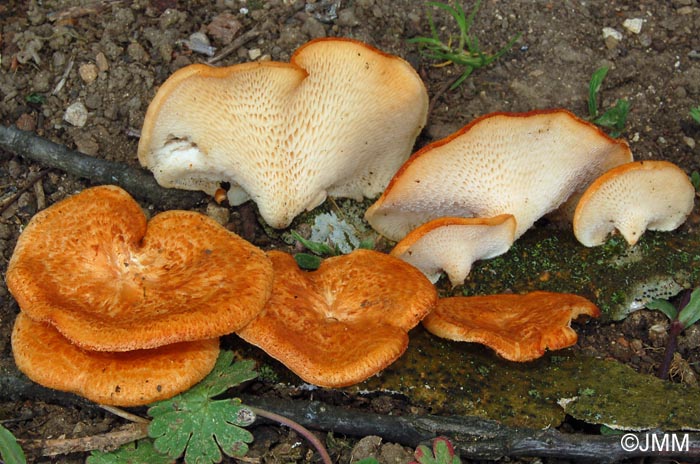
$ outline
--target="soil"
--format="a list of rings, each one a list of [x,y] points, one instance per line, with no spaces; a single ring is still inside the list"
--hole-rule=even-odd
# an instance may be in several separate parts
[[[441,92],[462,70],[454,66],[435,67],[408,38],[430,34],[424,1],[334,0],[215,0],[209,1],[163,0],[7,0],[0,4],[0,118],[3,125],[14,125],[90,155],[137,166],[136,149],[145,111],[159,85],[176,69],[211,58],[191,49],[194,33],[204,34],[217,54],[246,34],[250,38],[216,63],[220,66],[254,60],[287,61],[294,49],[311,39],[327,36],[351,37],[406,59],[418,70],[435,101],[429,122],[418,142],[419,146],[448,135],[480,115],[497,111],[521,111],[560,107],[587,117],[588,82],[592,73],[603,65],[611,68],[602,86],[601,108],[613,107],[617,99],[628,99],[631,110],[622,136],[629,142],[636,159],[664,159],[676,163],[689,173],[700,170],[700,124],[692,120],[688,110],[700,104],[700,8],[698,0],[483,1],[471,29],[485,52],[494,53],[517,34],[521,34],[510,51],[488,67],[478,70],[454,91]],[[647,374],[655,371],[663,355],[667,322],[662,314],[642,310],[619,323],[593,322],[579,329],[578,349],[594,356],[615,359]],[[85,436],[109,431],[120,422],[109,414],[35,401],[1,403],[0,417],[19,438],[45,438]],[[0,270],[3,274],[20,231],[37,211],[89,186],[89,181],[52,171],[9,204],[0,218]],[[275,427],[256,427],[250,462],[312,462],[308,450],[294,433]],[[0,150],[0,200],[8,200],[42,167]],[[697,388],[696,376],[700,373],[699,330],[693,327],[682,335],[672,380]],[[257,223],[245,223],[248,212],[218,207],[212,203],[199,207],[264,248],[273,241]],[[0,287],[0,356],[10,363],[9,335],[18,307],[2,283]],[[385,445],[375,452],[386,462],[408,462],[410,453],[398,445]],[[334,437],[336,462],[347,462],[358,439]],[[399,413],[411,406],[388,398],[366,406],[380,413]],[[451,20],[435,10],[435,26],[446,36],[457,29]],[[39,462],[83,462],[85,454],[55,458],[34,457]],[[158,204],[142,206],[156,213]],[[370,440],[363,440],[362,447],[375,446]],[[610,27],[617,35],[604,36]]]

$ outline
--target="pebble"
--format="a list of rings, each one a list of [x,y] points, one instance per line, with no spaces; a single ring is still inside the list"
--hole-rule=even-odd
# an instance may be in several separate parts
[[[230,212],[228,208],[218,205],[214,202],[209,202],[206,209],[206,215],[221,225],[224,226],[229,223],[230,219]]]
[[[127,52],[128,56],[136,62],[143,63],[147,63],[150,59],[150,57],[142,45],[137,42],[131,42],[127,48]]]
[[[602,32],[603,34],[603,38],[608,49],[615,49],[623,37],[622,33],[613,28],[605,27]]]
[[[88,115],[88,110],[82,102],[75,102],[68,107],[65,112],[63,119],[67,122],[76,127],[82,127],[86,124]]]
[[[98,76],[98,68],[95,64],[91,63],[86,63],[81,65],[80,64],[78,71],[81,78],[85,83],[90,84],[96,80]]]
[[[339,26],[348,27],[352,27],[356,26],[360,24],[360,22],[357,18],[353,9],[351,8],[347,8],[339,11],[338,14],[338,18],[336,22]]]
[[[623,23],[623,27],[632,33],[637,34],[641,32],[643,26],[644,20],[641,18],[627,18]]]
[[[326,37],[326,31],[322,23],[316,19],[312,17],[308,17],[304,22],[301,29],[305,33],[312,39]]]
[[[225,45],[227,45],[231,43],[242,27],[241,23],[234,15],[229,12],[223,12],[214,17],[210,23],[206,26],[206,30],[209,35],[216,40]]]
[[[694,139],[690,137],[686,136],[684,136],[683,139],[685,143],[689,148],[694,149],[696,145],[696,143]]]
[[[248,58],[253,61],[260,57],[262,53],[261,49],[258,48],[248,49]]]
[[[29,113],[24,113],[16,120],[15,124],[19,130],[26,131],[31,131],[33,132],[36,128],[36,117]]]
[[[99,52],[96,56],[96,65],[100,73],[101,72],[105,72],[109,70],[109,63],[107,58],[103,52]]]

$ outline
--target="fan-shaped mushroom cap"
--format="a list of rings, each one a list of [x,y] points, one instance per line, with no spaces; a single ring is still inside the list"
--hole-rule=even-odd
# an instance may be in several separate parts
[[[692,211],[694,205],[695,189],[684,171],[672,163],[665,161],[638,161],[619,166],[608,171],[591,184],[579,201],[574,216],[573,224],[575,237],[584,245],[589,247],[603,244],[608,236],[617,229],[630,245],[634,245],[646,230],[670,231],[680,226]]]
[[[149,350],[139,350],[124,352],[100,352],[83,350],[73,344],[49,324],[34,321],[21,311],[16,320],[12,335],[13,354],[18,368],[34,381],[47,387],[75,393],[98,403],[119,406],[137,406],[169,398],[189,388],[204,378],[214,367],[219,351],[219,342],[217,338],[178,343]]]
[[[259,347],[284,364],[307,382],[324,387],[339,387],[358,383],[388,366],[404,352],[408,344],[408,332],[432,309],[437,300],[436,289],[417,269],[398,259],[381,253],[368,250],[356,250],[350,254],[326,259],[315,272],[301,271],[293,258],[285,253],[273,251],[268,253],[273,263],[275,273],[273,293],[262,314],[237,333],[244,339]]]
[[[427,92],[420,78],[407,62],[397,57],[385,54],[361,42],[338,38],[314,40],[297,50],[289,63],[257,62],[218,68],[197,64],[179,70],[162,85],[147,111],[138,150],[139,159],[163,186],[205,191],[212,196],[223,181],[232,184],[227,197],[234,206],[253,198],[264,220],[275,228],[287,227],[296,215],[320,205],[328,195],[354,198],[373,197],[382,192],[397,169],[409,156],[416,137],[426,122],[428,101]]]
[[[611,139],[595,126],[564,110],[551,110],[525,113],[495,113],[479,118],[452,135],[429,145],[412,155],[396,174],[383,194],[367,211],[365,217],[375,230],[395,241],[402,239],[411,229],[438,217],[490,217],[502,214],[513,214],[517,220],[516,239],[532,226],[537,219],[560,205],[573,193],[582,188],[611,167],[632,160],[627,142]]]
[[[516,224],[515,218],[511,215],[500,215],[492,218],[438,218],[422,225],[412,231],[396,245],[391,254],[418,268],[434,283],[439,279],[442,269],[446,272],[453,286],[463,284],[474,262],[481,259],[489,259],[506,252],[513,243]]]
[[[598,317],[600,312],[596,305],[581,296],[570,294],[537,291],[523,295],[505,294],[465,297],[453,297],[440,299],[435,309],[423,321],[424,327],[433,334],[450,340],[481,343],[491,348],[504,358],[513,361],[528,361],[542,356],[546,349],[553,350],[561,349],[576,344],[577,334],[570,326],[571,321],[581,315]]]
[[[6,277],[7,285],[22,310],[35,320],[51,322],[66,338],[83,348],[105,351],[122,351],[150,348],[182,341],[212,338],[232,332],[246,324],[259,313],[270,294],[272,283],[272,265],[262,251],[202,214],[183,211],[169,211],[157,215],[148,223],[138,204],[121,188],[110,186],[90,188],[35,215],[21,235],[9,263]]]

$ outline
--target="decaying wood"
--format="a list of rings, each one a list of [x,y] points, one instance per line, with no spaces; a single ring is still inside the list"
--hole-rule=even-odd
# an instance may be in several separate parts
[[[46,167],[57,169],[73,176],[85,178],[96,184],[108,184],[117,185],[123,188],[136,198],[155,204],[166,209],[189,209],[206,198],[203,193],[183,190],[164,188],[158,185],[151,173],[143,169],[112,161],[92,157],[70,149],[38,136],[31,132],[22,131],[15,128],[0,125],[0,148],[23,158],[29,159]]]

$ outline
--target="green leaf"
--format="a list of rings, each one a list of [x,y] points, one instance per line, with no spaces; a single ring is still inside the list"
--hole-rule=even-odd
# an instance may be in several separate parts
[[[301,269],[308,270],[312,271],[318,269],[321,264],[323,260],[321,257],[314,255],[306,253],[298,253],[293,256],[298,265]]]
[[[355,464],[379,464],[379,462],[376,458],[370,457],[360,460],[355,462]]]
[[[700,106],[695,107],[690,109],[690,114],[693,119],[699,124],[700,124]]]
[[[189,390],[168,400],[155,403],[149,408],[148,413],[153,419],[148,430],[150,437],[154,439],[154,447],[159,451],[177,459],[184,453],[186,463],[197,464],[220,462],[222,458],[221,451],[230,457],[239,457],[246,454],[253,437],[248,431],[241,428],[252,424],[256,416],[251,410],[242,405],[238,398],[216,400],[212,398],[231,388],[256,377],[257,373],[253,369],[254,361],[241,361],[233,363],[233,352],[223,350],[212,372],[198,384]]]
[[[0,455],[4,463],[9,464],[26,464],[26,458],[24,452],[17,442],[13,434],[7,429],[4,426],[0,425]]]
[[[688,303],[680,312],[678,316],[679,321],[684,328],[688,328],[700,320],[700,286],[692,292]]]
[[[589,118],[592,119],[597,118],[598,116],[597,100],[599,91],[603,81],[609,69],[608,67],[601,67],[594,72],[590,80],[589,87],[589,95],[588,102],[589,114]]]
[[[153,443],[147,439],[137,441],[123,445],[115,451],[107,453],[99,451],[93,451],[86,461],[86,464],[139,464],[143,463],[156,464],[170,464],[175,462],[175,460],[166,455],[160,453],[153,447]]]
[[[611,136],[616,137],[620,135],[625,125],[629,111],[629,103],[627,100],[619,99],[613,108],[608,109],[605,113],[592,121],[594,123],[607,128],[613,129]]]
[[[697,171],[693,171],[690,176],[690,180],[696,191],[700,191],[700,173]]]
[[[673,304],[666,300],[662,299],[655,299],[645,304],[646,308],[654,310],[658,310],[667,316],[670,321],[672,321],[676,319],[678,313],[677,309]]]
[[[291,231],[291,234],[295,240],[299,241],[302,245],[317,255],[321,255],[334,256],[338,254],[336,250],[324,243],[310,241],[302,237],[295,231]]]

